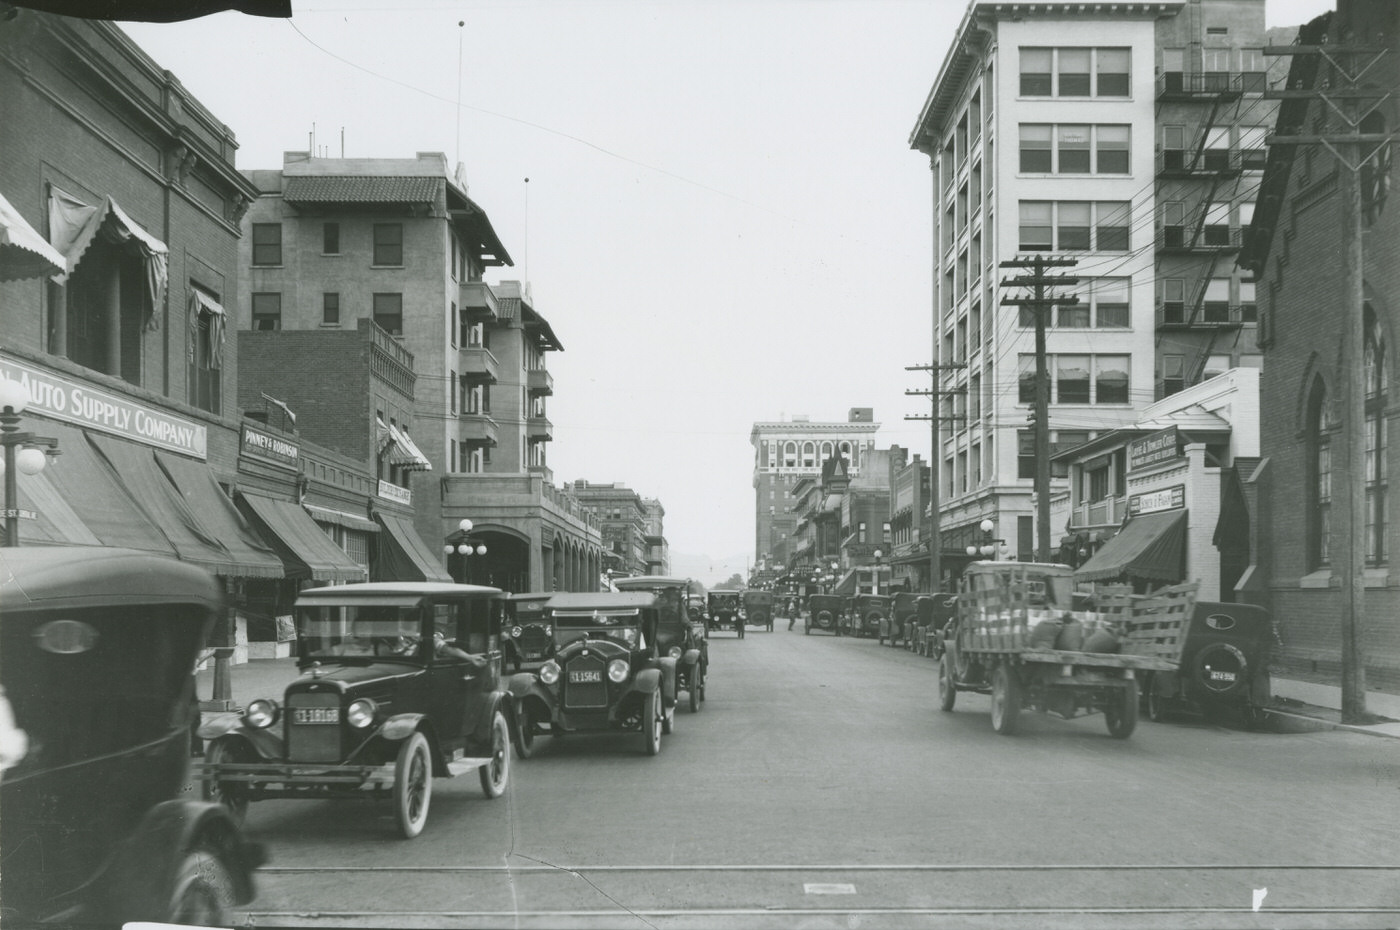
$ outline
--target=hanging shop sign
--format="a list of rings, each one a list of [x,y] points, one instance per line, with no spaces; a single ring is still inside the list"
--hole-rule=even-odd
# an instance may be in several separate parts
[[[1128,502],[1128,512],[1134,516],[1147,513],[1184,508],[1185,485],[1176,485],[1157,491],[1130,496]]]
[[[245,425],[242,428],[240,445],[241,455],[259,460],[291,470],[297,470],[299,459],[299,446],[285,439]]]
[[[26,412],[46,416],[84,428],[96,430],[156,447],[202,459],[207,458],[207,428],[199,423],[9,357],[0,356],[0,376],[20,382],[28,389],[30,400]]]
[[[1128,471],[1136,471],[1179,458],[1180,445],[1178,427],[1172,426],[1132,441],[1128,445]]]

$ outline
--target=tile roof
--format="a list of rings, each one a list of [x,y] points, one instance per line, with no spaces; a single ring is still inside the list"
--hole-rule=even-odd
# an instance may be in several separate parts
[[[430,203],[436,200],[442,185],[441,179],[428,177],[344,176],[300,176],[287,178],[283,198],[289,202],[357,203],[369,202],[390,203]]]

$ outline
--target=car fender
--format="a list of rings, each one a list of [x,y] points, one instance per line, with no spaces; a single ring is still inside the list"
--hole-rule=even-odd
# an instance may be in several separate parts
[[[408,738],[415,732],[423,728],[422,723],[426,715],[422,713],[408,713],[392,716],[382,724],[376,734],[380,738],[392,741],[401,741]]]
[[[107,895],[113,906],[112,914],[120,914],[127,920],[169,920],[168,904],[173,898],[178,869],[184,856],[195,849],[204,848],[220,857],[228,868],[233,883],[232,894],[236,904],[246,904],[254,898],[252,872],[266,861],[266,850],[261,844],[245,841],[226,809],[217,804],[190,800],[171,800],[160,804],[150,810],[130,837],[114,854],[112,869],[106,879]]]
[[[645,694],[650,694],[662,687],[662,670],[658,668],[647,668],[638,672],[635,678],[633,690]]]
[[[260,758],[279,760],[284,758],[283,742],[277,731],[279,727],[260,728],[247,726],[239,714],[229,713],[221,713],[202,722],[196,732],[197,736],[207,743],[222,738],[241,740],[253,749]]]
[[[669,657],[662,657],[659,661],[662,674],[663,700],[669,705],[675,703],[677,695],[677,660]]]
[[[512,695],[508,692],[500,691],[493,691],[488,698],[486,710],[471,736],[477,744],[489,743],[491,736],[491,727],[496,711],[501,711],[508,725],[514,730],[516,725],[515,718],[515,702]]]
[[[507,687],[510,693],[519,701],[534,690],[538,679],[536,673],[530,672],[520,672],[511,676],[507,683]]]
[[[686,650],[680,660],[680,664],[689,665],[695,665],[700,662],[701,654],[699,648],[691,648]]]

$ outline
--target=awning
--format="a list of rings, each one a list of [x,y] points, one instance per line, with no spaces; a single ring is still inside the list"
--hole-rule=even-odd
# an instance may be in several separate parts
[[[220,487],[212,471],[204,464],[173,454],[157,451],[156,460],[166,476],[183,497],[200,522],[217,538],[232,557],[237,566],[224,573],[236,577],[284,578],[286,570],[277,555],[258,535]]]
[[[300,580],[307,579],[340,583],[366,581],[367,573],[323,531],[300,506],[290,501],[272,499],[259,494],[239,491],[238,498],[244,505],[253,522],[283,561],[287,577]]]
[[[831,594],[839,596],[851,596],[855,594],[857,578],[857,574],[855,569],[850,569],[832,589]]]
[[[103,542],[94,535],[64,498],[51,484],[45,472],[29,475],[19,471],[18,476],[19,509],[33,514],[33,518],[22,516],[18,523],[21,544],[88,545],[101,546]]]
[[[363,532],[374,533],[379,533],[380,529],[379,525],[366,517],[344,511],[303,503],[303,507],[317,523],[328,523]]]
[[[391,423],[389,427],[390,432],[398,446],[408,454],[408,462],[393,462],[409,470],[431,470],[431,462],[419,449],[407,433]]]
[[[408,520],[395,514],[376,511],[374,516],[387,532],[380,535],[372,564],[372,572],[376,581],[418,581],[453,582],[453,577],[441,566],[439,553],[426,544]]]
[[[82,523],[104,546],[131,548],[175,556],[175,549],[165,535],[132,498],[80,429],[69,425],[35,419],[26,423],[34,432],[57,440],[60,455],[49,463],[42,475]],[[37,506],[42,503],[37,495],[33,500]]]
[[[0,282],[64,274],[67,267],[65,257],[52,246],[28,223],[4,196],[0,193]]]
[[[66,273],[71,273],[77,266],[95,237],[102,232],[108,240],[117,243],[131,243],[145,264],[147,292],[151,302],[153,323],[159,319],[153,310],[162,305],[168,274],[168,247],[132,220],[110,197],[106,197],[101,207],[93,207],[55,187],[50,187],[50,229],[56,248],[66,256]]]
[[[231,576],[240,574],[238,562],[212,531],[202,524],[181,493],[156,464],[153,449],[104,435],[89,434],[87,438],[111,468],[117,481],[172,544],[178,557],[220,575]]]
[[[211,297],[196,289],[192,289],[188,309],[188,324],[192,331],[198,331],[201,315],[208,315],[210,321],[209,332],[210,363],[212,367],[219,367],[227,322],[227,315],[223,307]],[[194,346],[193,337],[189,345]],[[191,356],[191,363],[196,360]]]
[[[1141,515],[1130,520],[1125,527],[1073,574],[1077,581],[1107,580],[1122,576],[1174,584],[1183,580],[1187,510],[1175,510],[1166,512]]]

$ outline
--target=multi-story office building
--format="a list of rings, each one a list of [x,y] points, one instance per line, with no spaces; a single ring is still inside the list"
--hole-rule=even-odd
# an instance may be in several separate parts
[[[364,318],[398,342],[412,357],[415,377],[411,408],[377,406],[352,433],[376,436],[378,477],[409,488],[417,532],[441,553],[451,545],[445,567],[455,577],[516,590],[595,590],[603,556],[598,531],[571,497],[554,487],[544,452],[553,431],[544,406],[553,389],[544,356],[562,346],[519,282],[485,283],[484,271],[511,263],[488,218],[440,153],[420,153],[413,159],[328,159],[289,151],[280,170],[246,171],[259,194],[243,222],[242,273],[248,304],[239,327],[256,331],[353,331]],[[321,390],[280,398],[308,416],[329,412],[330,393]],[[313,355],[303,360],[309,371],[325,371]]]
[[[568,490],[598,522],[605,551],[603,565],[605,570],[627,575],[664,574],[669,562],[663,527],[664,509],[657,499],[645,499],[621,482],[605,483],[592,483],[585,480],[575,480]]]
[[[1233,267],[1242,225],[1248,224],[1264,159],[1263,142],[1274,104],[1264,100],[1264,0],[1166,0],[1107,4],[975,2],[970,5],[911,135],[911,146],[931,158],[935,246],[933,354],[938,365],[938,497],[944,565],[957,572],[965,545],[981,541],[984,518],[1019,559],[1054,557],[1035,551],[1033,484],[1037,455],[1030,415],[1036,385],[1035,310],[1001,303],[1031,293],[1001,282],[1023,272],[999,267],[1003,261],[1037,255],[1076,259],[1074,267],[1049,269],[1079,279],[1048,294],[1079,298],[1045,311],[1050,443],[1061,449],[1134,422],[1145,405],[1231,367],[1259,366],[1253,288]]]
[[[663,576],[670,576],[670,561],[669,548],[664,532],[664,520],[665,510],[659,499],[647,498],[642,501],[647,513],[646,541],[648,546],[647,574]]]
[[[825,463],[838,457],[844,458],[849,475],[859,475],[875,442],[874,435],[879,428],[871,408],[851,408],[846,422],[815,422],[804,416],[794,416],[790,419],[755,423],[751,430],[750,440],[755,449],[753,484],[756,492],[755,513],[755,563],[777,566],[786,565],[795,553],[793,538],[798,522],[796,489],[801,478],[820,478]]]

